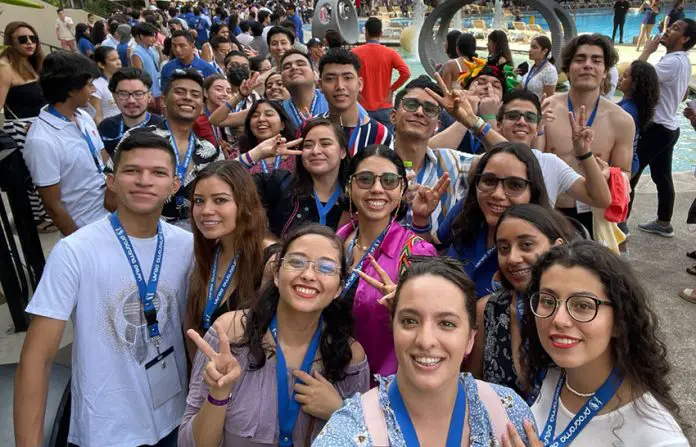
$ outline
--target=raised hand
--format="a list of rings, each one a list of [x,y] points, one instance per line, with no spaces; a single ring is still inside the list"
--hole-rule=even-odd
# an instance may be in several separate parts
[[[319,373],[315,369],[311,375],[299,369],[293,371],[293,375],[303,383],[296,382],[294,386],[295,396],[295,400],[302,405],[302,411],[310,415],[323,420],[328,420],[335,411],[342,407],[343,402],[341,397],[333,385]]]
[[[244,97],[251,95],[253,90],[261,84],[258,80],[260,75],[257,71],[251,74],[250,78],[243,81],[239,88],[240,95]]]
[[[592,128],[586,125],[586,111],[585,106],[581,106],[579,113],[576,116],[574,112],[569,112],[569,119],[572,132],[572,139],[576,156],[581,156],[591,150],[591,146],[594,136]]]
[[[662,34],[658,33],[654,37],[646,41],[644,48],[644,51],[650,54],[654,53],[658,48],[662,37]]]
[[[200,351],[208,357],[209,361],[204,368],[203,379],[209,388],[211,395],[216,398],[224,399],[228,397],[232,387],[235,382],[241,375],[241,369],[239,364],[231,352],[230,343],[226,333],[220,325],[216,323],[213,326],[219,337],[219,353],[214,349],[196,331],[190,328],[187,332],[188,337],[195,343]]]
[[[445,173],[432,188],[422,185],[420,185],[411,203],[411,207],[414,217],[419,217],[427,220],[437,207],[440,199],[447,191],[450,185],[449,173]]]
[[[452,90],[448,89],[440,75],[436,73],[435,78],[438,84],[444,93],[444,97],[426,87],[426,92],[435,100],[451,115],[467,127],[474,126],[478,118],[474,110],[465,93],[460,90]]]
[[[288,149],[299,145],[302,141],[302,139],[298,139],[287,142],[280,134],[275,137],[267,139],[260,143],[254,148],[252,150],[259,154],[260,159],[272,157],[279,155],[283,156],[292,155],[301,155],[303,151]]]
[[[507,426],[507,433],[504,434],[502,440],[503,447],[543,447],[543,444],[540,440],[532,424],[529,420],[525,420],[523,424],[526,435],[529,443],[527,444],[522,440],[514,425],[508,421]]]
[[[552,97],[543,94],[541,102],[542,104],[542,119],[539,125],[538,131],[542,131],[546,125],[552,124],[556,119],[555,112],[552,103]]]
[[[369,258],[371,264],[379,276],[380,280],[374,278],[359,270],[355,271],[364,281],[383,294],[382,298],[377,302],[380,304],[390,309],[392,301],[394,297],[397,285],[393,282],[389,276],[381,267],[371,254]]]
[[[284,138],[281,138],[278,144],[275,146],[277,155],[283,156],[298,155],[302,155],[303,151],[296,149],[294,150],[289,148],[297,146],[303,142],[302,138],[297,139],[286,142]]]
[[[254,57],[258,55],[258,52],[252,48],[247,46],[245,47],[244,48],[244,52],[247,57]]]

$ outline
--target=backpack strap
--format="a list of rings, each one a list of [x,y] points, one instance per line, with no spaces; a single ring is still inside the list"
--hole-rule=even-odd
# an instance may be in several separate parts
[[[509,420],[507,412],[499,396],[493,388],[487,383],[476,379],[479,397],[488,413],[493,433],[495,438],[498,442],[502,442],[502,439],[507,430],[506,425]]]
[[[386,421],[382,410],[379,403],[379,388],[374,388],[361,395],[363,411],[363,416],[374,447],[386,447],[390,446],[387,431]]]
[[[424,241],[422,238],[414,234],[411,234],[406,241],[401,251],[399,262],[399,275],[403,274],[405,270],[409,268],[411,264],[410,257],[412,254],[413,248],[415,244]]]

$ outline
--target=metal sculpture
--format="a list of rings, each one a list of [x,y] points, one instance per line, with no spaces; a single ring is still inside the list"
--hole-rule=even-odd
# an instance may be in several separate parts
[[[352,1],[348,0],[319,0],[315,6],[312,24],[312,35],[318,38],[322,38],[327,30],[331,29],[336,30],[347,43],[354,44],[358,42],[359,37],[358,16]]]
[[[419,57],[429,75],[435,75],[435,69],[429,62],[432,58],[434,62],[444,64],[449,59],[444,50],[443,46],[453,18],[458,11],[465,6],[474,2],[474,0],[447,0],[431,12],[426,18],[419,36]],[[552,53],[556,61],[560,60],[561,49],[566,42],[577,35],[575,24],[571,16],[554,0],[522,0],[523,3],[528,5],[540,13],[548,23],[551,34],[552,46]],[[439,29],[436,35],[434,30],[439,21]]]

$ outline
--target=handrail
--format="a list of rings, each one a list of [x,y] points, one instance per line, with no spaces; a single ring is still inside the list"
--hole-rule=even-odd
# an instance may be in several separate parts
[[[47,47],[48,47],[48,53],[52,53],[55,50],[64,50],[60,47],[54,46],[50,44],[40,41],[40,45]],[[3,37],[4,39],[4,31],[0,31],[0,37]]]

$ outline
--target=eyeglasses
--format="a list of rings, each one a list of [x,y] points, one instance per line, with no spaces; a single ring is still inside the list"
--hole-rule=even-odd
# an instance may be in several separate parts
[[[519,120],[520,117],[524,117],[525,121],[528,123],[539,123],[539,117],[536,113],[532,112],[522,112],[514,110],[503,112],[504,119],[515,122]]]
[[[403,98],[402,101],[402,106],[405,111],[413,113],[417,111],[419,107],[422,107],[423,112],[427,117],[432,118],[438,117],[440,112],[440,108],[436,105],[432,103],[428,102],[421,102],[414,98]]]
[[[330,259],[325,258],[321,258],[315,261],[311,261],[305,256],[297,254],[290,254],[281,259],[281,264],[287,271],[304,272],[308,267],[311,264],[316,273],[327,276],[335,276],[339,274],[340,267],[338,263]]]
[[[23,35],[17,37],[17,42],[20,44],[24,45],[30,43],[30,42],[36,44],[38,43],[38,36],[34,35]]]
[[[135,91],[131,92],[119,90],[115,92],[117,99],[124,101],[130,99],[128,98],[132,96],[136,100],[141,100],[146,96],[149,91],[145,90]]]
[[[384,190],[395,190],[401,183],[401,177],[395,173],[384,173],[380,175],[377,175],[369,171],[364,171],[351,175],[351,181],[354,179],[359,188],[367,190],[373,187],[378,177],[381,185]]]
[[[526,190],[528,185],[532,183],[527,180],[515,176],[501,178],[491,174],[479,174],[477,178],[476,186],[479,191],[483,193],[492,193],[497,187],[499,183],[502,183],[505,195],[509,197],[518,197]]]
[[[571,295],[567,300],[562,300],[552,294],[544,292],[539,292],[531,295],[530,302],[532,313],[539,318],[547,318],[553,315],[561,302],[565,302],[566,309],[569,315],[576,321],[582,323],[586,323],[592,321],[597,315],[600,305],[614,306],[611,302],[599,299],[593,296],[581,295]]]

